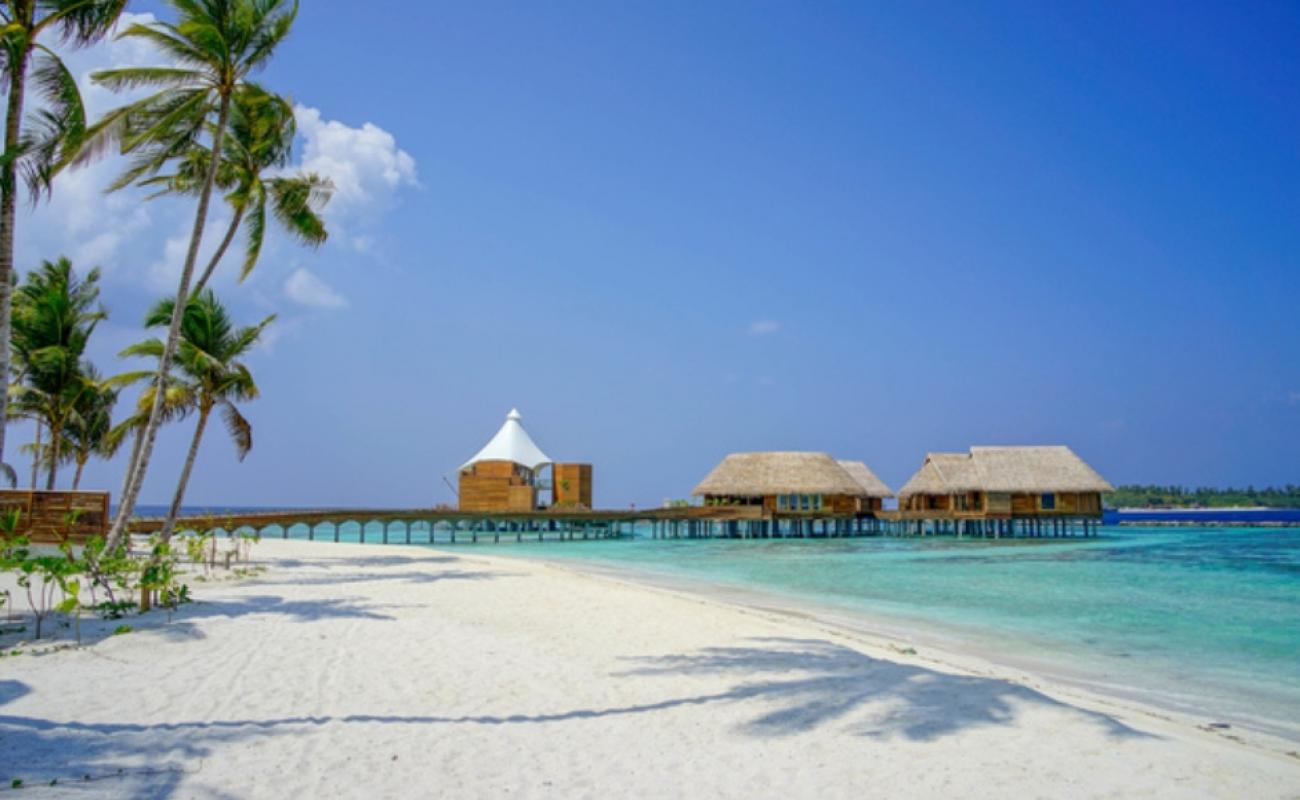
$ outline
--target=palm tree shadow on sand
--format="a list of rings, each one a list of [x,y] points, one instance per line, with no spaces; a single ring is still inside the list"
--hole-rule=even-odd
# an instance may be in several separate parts
[[[797,734],[843,719],[856,734],[874,737],[902,736],[914,740],[935,740],[971,727],[1013,724],[1019,709],[1040,706],[1069,710],[1101,726],[1110,737],[1143,738],[1150,736],[1125,725],[1109,715],[1072,706],[1027,687],[1005,680],[955,674],[878,659],[826,640],[766,637],[753,639],[753,646],[705,648],[694,654],[629,659],[638,665],[618,675],[629,677],[684,675],[736,675],[741,682],[713,699],[726,702],[759,701],[769,708],[741,727],[746,734],[763,737]]]
[[[318,715],[145,723],[58,721],[0,712],[0,739],[9,745],[7,764],[0,760],[0,780],[26,776],[77,781],[82,775],[112,779],[112,791],[139,796],[167,796],[202,759],[228,744],[272,736],[301,736],[328,726],[361,724],[410,727],[557,725],[600,718],[652,714],[682,707],[738,703],[754,703],[758,715],[741,725],[738,732],[756,738],[790,736],[838,723],[860,736],[932,741],[975,727],[1013,725],[1019,712],[1041,706],[1058,709],[1100,726],[1107,736],[1123,739],[1155,738],[1102,713],[1072,706],[1010,681],[947,673],[870,657],[852,649],[822,639],[756,638],[749,646],[705,648],[693,654],[627,658],[632,668],[612,674],[615,678],[640,680],[659,677],[735,675],[738,682],[719,691],[619,706],[578,708],[531,714],[382,714]],[[0,706],[29,694],[28,687],[18,681],[0,681]]]

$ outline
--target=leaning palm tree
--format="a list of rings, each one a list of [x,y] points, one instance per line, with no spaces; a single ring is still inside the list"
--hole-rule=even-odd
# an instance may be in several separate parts
[[[257,264],[264,241],[269,213],[287,233],[302,243],[316,248],[327,239],[327,230],[320,211],[334,189],[330,180],[312,173],[266,174],[288,166],[296,130],[293,107],[286,99],[246,84],[236,93],[216,181],[233,213],[225,234],[206,267],[192,287],[191,294],[198,295],[207,284],[242,227],[246,237],[240,280],[244,280]],[[172,173],[140,178],[154,166],[146,157],[121,176],[115,185],[127,185],[134,182],[159,189],[159,193],[196,194],[208,169],[211,152],[199,143],[184,159],[177,160]]]
[[[225,309],[210,289],[189,300],[183,310],[181,342],[177,352],[174,397],[168,404],[178,408],[188,406],[197,417],[191,444],[160,536],[169,540],[181,509],[186,489],[208,421],[213,411],[219,409],[241,461],[252,447],[252,428],[235,403],[255,399],[259,393],[249,369],[241,360],[258,342],[264,330],[275,318],[269,316],[256,325],[236,328]],[[166,344],[155,337],[126,349],[121,355],[162,358]],[[146,327],[160,327],[169,323],[173,313],[173,301],[167,298],[154,307],[146,322]]]
[[[65,443],[62,449],[65,460],[76,465],[71,489],[75,491],[79,488],[85,466],[93,455],[107,459],[114,456],[122,440],[121,435],[117,434],[112,423],[112,414],[119,392],[114,379],[103,380],[93,366],[87,363],[82,369],[85,388],[74,405],[73,412],[65,424],[63,432]]]
[[[27,275],[18,287],[14,302],[11,346],[20,384],[15,387],[20,405],[38,415],[49,434],[47,491],[55,486],[63,441],[63,428],[76,409],[83,393],[89,390],[83,356],[88,342],[96,326],[107,315],[99,304],[99,270],[93,269],[82,279],[77,276],[69,259],[62,257],[54,261],[47,261]]]
[[[209,153],[222,154],[236,92],[249,83],[248,75],[264,65],[289,32],[298,9],[297,0],[167,0],[179,15],[179,22],[131,26],[121,36],[147,41],[174,62],[174,66],[118,68],[94,73],[91,80],[114,91],[150,87],[158,90],[148,97],[111,111],[88,131],[85,158],[114,145],[135,159],[133,168],[142,178],[160,173],[167,165],[184,158],[207,136]],[[169,328],[158,361],[156,385],[164,387],[179,342],[183,313],[191,292],[191,282],[222,158],[212,157],[198,189],[195,218],[173,305]],[[111,550],[121,542],[141,487],[164,414],[163,402],[166,392],[154,392],[154,403],[126,474],[118,510],[106,544]]]
[[[3,0],[0,4],[0,80],[7,92],[3,151],[0,155],[0,342],[7,342],[10,334],[11,302],[18,182],[21,173],[33,202],[50,191],[53,177],[77,153],[86,131],[85,111],[75,79],[55,52],[37,39],[55,37],[74,47],[95,43],[110,31],[125,7],[127,0]],[[8,348],[0,346],[0,397],[6,397],[10,373]],[[24,122],[29,77],[37,94],[38,111]],[[5,404],[0,402],[0,465],[4,464]]]

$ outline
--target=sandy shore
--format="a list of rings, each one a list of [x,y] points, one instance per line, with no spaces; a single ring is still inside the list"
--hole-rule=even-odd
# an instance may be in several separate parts
[[[131,633],[103,638],[101,626],[86,626],[93,645],[0,658],[0,789],[21,778],[32,796],[209,797],[989,797],[1300,797],[1300,760],[1265,742],[1083,694],[953,654],[917,652],[793,616],[755,610],[512,558],[410,547],[270,541],[257,546],[267,572],[241,582],[196,585],[199,602],[183,608],[169,624],[161,612],[131,620]]]

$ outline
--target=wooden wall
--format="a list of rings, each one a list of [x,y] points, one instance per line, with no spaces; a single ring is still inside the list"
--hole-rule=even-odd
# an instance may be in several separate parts
[[[858,512],[860,508],[860,498],[854,496],[842,495],[825,495],[823,498],[823,508],[835,514],[853,514]]]
[[[1100,493],[1063,493],[1054,493],[1054,508],[1043,508],[1043,494],[1019,494],[991,493],[979,498],[972,498],[968,494],[968,507],[964,510],[954,509],[947,495],[910,495],[902,506],[905,511],[933,511],[950,513],[962,517],[1043,517],[1064,516],[1069,517],[1100,516],[1102,510]]]
[[[578,463],[556,463],[552,467],[553,505],[557,507],[593,509],[593,474],[591,465]]]
[[[846,515],[876,511],[882,509],[882,500],[878,498],[863,498],[847,495],[822,495],[822,509],[803,511],[779,508],[778,495],[766,495],[762,499],[763,516],[771,516],[776,514],[791,515],[821,516],[827,514]]]
[[[459,474],[459,509],[463,511],[533,511],[536,507],[536,488],[531,485],[523,468],[511,462],[499,461],[484,461],[473,465]]]
[[[59,543],[65,540],[81,543],[92,536],[106,536],[109,519],[109,492],[92,491],[0,490],[0,511],[17,510],[19,514],[17,533],[28,537],[34,543]],[[75,515],[75,523],[68,523],[71,515]]]

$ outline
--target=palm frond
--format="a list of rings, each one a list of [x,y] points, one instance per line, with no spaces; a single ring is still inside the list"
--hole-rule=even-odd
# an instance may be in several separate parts
[[[307,173],[292,176],[273,178],[270,182],[273,212],[284,229],[304,244],[315,247],[327,241],[328,233],[324,220],[319,211],[330,199],[334,188],[331,181],[313,173]]]
[[[238,409],[232,403],[223,401],[220,405],[222,418],[226,428],[236,448],[237,455],[240,461],[244,459],[253,446],[251,425]]]
[[[31,75],[31,85],[42,102],[42,106],[33,116],[24,135],[27,141],[27,155],[20,163],[32,202],[36,202],[43,196],[48,196],[54,175],[70,163],[79,151],[87,133],[85,110],[75,78],[57,55],[39,44]]]
[[[43,29],[53,26],[62,40],[74,46],[80,47],[95,43],[108,34],[126,7],[126,0],[36,0],[36,8],[45,12],[39,27]]]
[[[244,259],[241,269],[239,278],[240,282],[244,281],[256,266],[263,244],[265,236],[267,213],[267,200],[265,191],[259,191],[256,198],[247,210],[245,226],[246,234]]]
[[[121,91],[142,88],[175,89],[179,88],[192,89],[207,83],[206,78],[200,71],[175,67],[123,67],[114,69],[100,70],[91,74],[91,81],[112,91]]]

